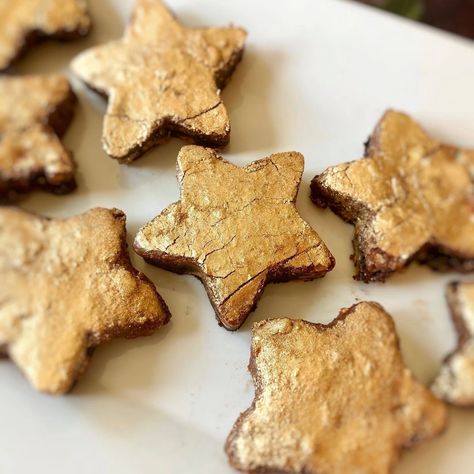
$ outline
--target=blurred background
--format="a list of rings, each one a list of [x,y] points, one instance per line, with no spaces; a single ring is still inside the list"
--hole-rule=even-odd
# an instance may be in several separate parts
[[[377,7],[439,28],[474,40],[474,0],[358,0],[363,3],[370,4]]]

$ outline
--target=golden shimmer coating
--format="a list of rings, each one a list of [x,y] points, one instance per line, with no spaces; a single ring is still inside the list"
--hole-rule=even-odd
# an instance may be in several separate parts
[[[87,9],[86,0],[0,0],[0,70],[5,70],[24,52],[32,45],[46,38],[61,40],[75,39],[87,35],[91,27],[91,22]]]
[[[238,470],[251,473],[278,472],[289,474],[345,474],[349,473],[384,474],[391,472],[399,458],[401,450],[431,438],[442,432],[446,424],[446,407],[417,381],[404,365],[393,320],[377,303],[363,302],[341,312],[329,326],[284,318],[265,320],[254,325],[249,369],[254,380],[256,392],[253,405],[238,418],[226,442],[226,450],[231,465]]]
[[[354,247],[355,253],[356,279],[370,281],[383,280],[392,273],[405,267],[415,259],[441,271],[453,270],[465,272],[474,272],[474,151],[457,148],[443,144],[427,135],[417,123],[405,114],[389,110],[384,114],[367,145],[364,159],[331,167],[311,181],[312,200],[323,208],[327,205],[345,220],[355,225]]]
[[[76,99],[67,79],[61,75],[44,75],[46,76],[0,77],[0,198],[4,198],[15,192],[25,192],[37,186],[56,193],[62,193],[70,191],[75,188],[74,172],[76,167],[71,155],[63,146],[59,137],[64,133],[72,119],[74,106]]]
[[[447,297],[453,321],[458,334],[458,348],[446,358],[437,377],[432,386],[432,390],[437,396],[454,405],[461,406],[474,406],[474,282],[468,283],[453,282],[448,286]]]
[[[36,216],[14,208],[5,207],[0,209],[0,353],[10,356],[37,390],[59,395],[70,390],[77,378],[86,368],[92,348],[114,337],[133,337],[147,335],[169,321],[170,315],[167,307],[149,280],[132,267],[127,251],[125,223],[125,215],[120,210],[96,208],[73,218],[52,220]]]
[[[72,63],[72,69],[89,87],[108,97],[109,102],[103,128],[103,146],[108,155],[122,162],[130,162],[158,143],[163,143],[171,136],[184,137],[202,145],[213,146],[223,146],[229,141],[230,127],[229,118],[220,96],[220,91],[225,85],[242,56],[246,34],[244,30],[237,27],[193,29],[181,26],[160,0],[136,0],[134,12],[124,37],[120,40],[90,49],[78,56]]]
[[[196,146],[187,146],[182,148],[178,156],[178,178],[181,189],[181,200],[169,206],[157,217],[141,229],[135,238],[134,247],[137,253],[151,263],[178,273],[192,273],[203,281],[220,323],[230,330],[239,328],[256,305],[266,283],[322,277],[334,267],[334,259],[316,232],[302,219],[295,207],[295,201],[304,166],[303,156],[297,152],[279,153],[240,168],[222,159],[213,150]]]

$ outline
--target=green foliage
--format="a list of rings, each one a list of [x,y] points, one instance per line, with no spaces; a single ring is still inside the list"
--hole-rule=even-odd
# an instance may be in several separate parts
[[[384,9],[391,12],[410,18],[416,20],[420,19],[423,13],[423,0],[387,0],[383,6]]]

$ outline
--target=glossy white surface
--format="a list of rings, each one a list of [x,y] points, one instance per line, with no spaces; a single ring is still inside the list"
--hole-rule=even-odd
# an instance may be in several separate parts
[[[443,140],[474,148],[474,44],[352,3],[335,0],[276,2],[271,0],[228,2],[213,0],[169,0],[181,20],[193,26],[237,23],[250,31],[245,57],[223,95],[232,119],[232,143],[222,154],[239,166],[277,151],[298,150],[306,156],[306,169],[298,201],[299,212],[319,231],[338,261],[335,270],[321,281],[268,286],[257,310],[239,332],[231,334],[218,326],[202,285],[192,277],[172,274],[144,264],[137,256],[132,259],[154,281],[173,312],[172,324],[152,337],[129,341],[115,341],[98,349],[86,374],[71,394],[60,399],[35,393],[10,361],[0,361],[0,473],[106,473],[229,474],[222,443],[240,411],[250,405],[254,390],[247,369],[251,323],[272,316],[290,316],[328,323],[342,307],[364,299],[380,301],[395,318],[407,364],[424,383],[435,375],[441,359],[454,347],[455,337],[444,299],[444,284],[456,275],[439,275],[416,265],[385,284],[362,284],[351,280],[353,269],[350,261],[352,228],[328,211],[317,210],[308,199],[310,179],[329,165],[361,157],[363,143],[385,108],[392,107],[409,112]],[[22,202],[23,207],[49,216],[67,216],[98,205],[119,207],[127,213],[130,240],[138,228],[179,196],[175,173],[175,158],[182,143],[176,140],[154,150],[131,166],[122,166],[106,157],[100,147],[101,124],[106,103],[74,82],[80,97],[76,118],[64,140],[79,161],[79,191],[63,198],[37,193]],[[396,470],[396,474],[437,474],[474,472],[474,411],[450,410],[450,426],[445,435],[406,454]],[[95,30],[90,39],[64,45],[49,43],[36,48],[17,66],[20,73],[48,72],[66,68],[70,59],[86,47],[119,37],[131,6],[131,0],[90,0]]]

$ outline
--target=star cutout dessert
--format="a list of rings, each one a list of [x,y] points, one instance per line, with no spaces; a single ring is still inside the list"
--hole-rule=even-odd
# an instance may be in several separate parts
[[[15,208],[3,207],[0,211],[0,352],[13,360],[36,389],[53,394],[61,394],[69,391],[81,373],[85,370],[94,347],[115,337],[136,337],[150,334],[169,321],[170,314],[166,305],[148,279],[132,267],[127,251],[125,223],[125,215],[120,210],[96,208],[73,218],[49,220]]]
[[[107,97],[109,101],[103,129],[103,146],[108,155],[122,162],[130,162],[155,145],[164,142],[171,136],[182,137],[202,145],[213,146],[222,146],[228,143],[230,131],[229,117],[220,96],[220,90],[224,87],[242,56],[246,34],[243,29],[234,27],[220,28],[186,28],[179,24],[170,12],[160,0],[136,0],[134,12],[124,37],[120,40],[90,49],[78,56],[72,63],[72,69],[89,87]]]
[[[80,38],[88,34],[91,27],[91,22],[87,9],[86,0],[0,0],[0,20],[2,27],[0,31],[0,70],[4,70],[11,66],[15,60],[25,52],[31,46],[45,39],[67,40]]]
[[[0,198],[7,198],[16,193],[26,192],[38,187],[59,194],[73,190],[76,185],[74,177],[76,167],[71,155],[64,147],[60,139],[72,120],[76,98],[66,78],[61,75],[44,75],[46,76],[0,77]]]
[[[458,334],[458,348],[446,358],[437,377],[432,385],[432,389],[437,396],[454,405],[461,406],[474,406],[474,282],[468,283],[455,282],[448,285],[447,297],[455,327]]]
[[[319,236],[301,217],[295,207],[295,201],[304,166],[303,156],[297,152],[280,153],[252,163],[244,168],[240,168],[222,159],[213,150],[195,146],[186,146],[181,149],[178,158],[178,178],[181,188],[181,200],[170,206],[138,232],[134,244],[135,251],[151,263],[178,273],[190,273],[202,279],[220,324],[231,330],[239,328],[256,305],[265,285],[270,282],[281,282],[296,279],[309,280],[323,276],[335,266],[333,257]]]
[[[255,384],[255,399],[251,407],[240,416],[228,437],[225,448],[231,465],[238,470],[249,473],[278,472],[289,474],[345,474],[349,473],[388,474],[392,471],[400,456],[401,451],[438,435],[446,425],[446,407],[417,381],[405,366],[400,352],[399,343],[392,318],[375,302],[363,302],[343,310],[332,323],[325,325],[283,318],[266,320],[254,324],[249,368]]]
[[[427,264],[436,270],[468,272],[474,271],[474,151],[443,144],[425,133],[415,121],[403,113],[388,110],[382,118],[366,146],[365,158],[331,167],[312,180],[311,195],[314,202],[321,207],[328,206],[346,221],[355,225],[354,243],[356,272],[355,278],[364,281],[382,281],[391,274],[402,269],[415,260]]]

